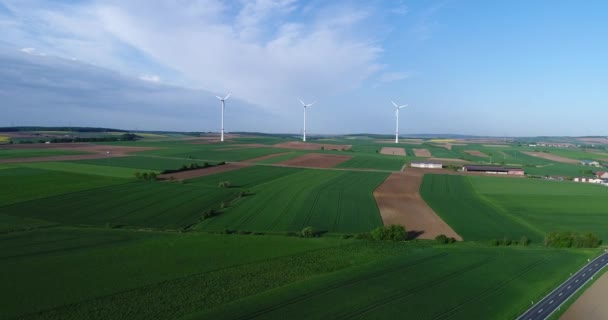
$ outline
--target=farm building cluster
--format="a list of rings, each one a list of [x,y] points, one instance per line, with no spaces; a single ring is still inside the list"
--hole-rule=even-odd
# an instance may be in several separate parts
[[[441,169],[443,168],[443,164],[439,162],[411,162],[411,167],[418,168],[424,168]]]
[[[596,178],[580,177],[576,177],[572,180],[575,182],[586,183],[600,184],[603,185],[608,186],[608,172],[602,171],[600,171],[595,173]]]
[[[510,167],[499,166],[483,165],[466,165],[462,167],[461,171],[466,172],[478,172],[490,174],[507,175],[523,176],[526,174],[522,168]]]

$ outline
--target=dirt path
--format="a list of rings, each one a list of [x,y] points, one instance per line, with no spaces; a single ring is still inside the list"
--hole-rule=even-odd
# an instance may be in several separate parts
[[[381,154],[392,155],[396,155],[405,156],[406,154],[406,153],[404,148],[388,147],[382,147],[381,151],[380,152]]]
[[[608,315],[608,305],[606,302],[606,297],[608,297],[608,273],[604,273],[600,278],[577,299],[574,304],[571,305],[559,320],[579,320],[577,319],[594,320],[607,319]]]
[[[407,169],[405,172],[393,173],[374,191],[374,196],[378,205],[383,221],[385,225],[396,224],[404,225],[411,237],[423,239],[433,239],[438,235],[443,234],[449,237],[453,237],[458,240],[463,239],[429,207],[419,194],[419,190],[425,170],[413,170]]]
[[[208,168],[199,169],[159,175],[158,178],[162,180],[170,180],[172,176],[176,180],[182,180],[191,179],[195,178],[234,170],[250,166],[250,164],[242,163],[229,163],[231,164],[220,165]]]
[[[432,156],[429,150],[427,149],[415,149],[417,148],[413,149],[414,153],[416,157],[430,157]]]
[[[489,157],[488,155],[480,151],[476,150],[465,150],[464,152],[470,155],[480,157]]]
[[[574,164],[578,164],[581,162],[578,160],[572,159],[559,156],[548,153],[542,152],[530,152],[522,151],[522,153],[535,157],[553,161],[563,163]]]
[[[265,160],[270,159],[284,155],[292,153],[293,152],[282,152],[284,153],[280,153],[272,154],[255,158],[242,161],[240,162],[245,163],[253,163]]]
[[[352,157],[350,156],[341,155],[325,154],[310,153],[301,156],[278,163],[279,165],[288,166],[302,167],[325,168],[330,168],[350,159]]]

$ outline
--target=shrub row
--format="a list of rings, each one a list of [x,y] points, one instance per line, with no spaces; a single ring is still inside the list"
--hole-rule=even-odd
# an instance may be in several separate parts
[[[598,235],[591,233],[580,233],[564,231],[565,232],[551,232],[545,236],[544,245],[548,247],[565,248],[595,248],[599,246],[602,242]]]
[[[385,241],[385,240],[392,241],[403,241],[407,240],[407,233],[404,227],[400,225],[388,225],[390,226],[379,227],[375,229],[370,232],[364,233],[360,233],[354,236],[357,239],[376,240]]]

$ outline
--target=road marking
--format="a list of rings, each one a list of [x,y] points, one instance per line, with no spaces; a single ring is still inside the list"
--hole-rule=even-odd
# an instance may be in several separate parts
[[[578,279],[574,282],[577,283],[579,280]]]
[[[582,276],[585,277],[586,274],[584,272]]]
[[[563,293],[560,292],[558,296],[561,296]]]
[[[553,300],[552,300],[548,303],[551,304],[553,303]]]
[[[572,287],[570,286],[569,285],[567,289],[570,289]]]
[[[540,313],[545,309],[541,309],[537,312]]]

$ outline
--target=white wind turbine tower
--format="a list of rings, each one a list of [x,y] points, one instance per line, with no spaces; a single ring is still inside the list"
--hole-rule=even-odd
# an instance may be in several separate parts
[[[399,131],[399,109],[401,109],[409,105],[404,105],[398,106],[395,102],[391,101],[391,102],[395,107],[396,125],[396,130],[395,143],[398,143]]]
[[[306,111],[307,107],[309,107],[315,104],[317,102],[315,102],[308,104],[304,103],[301,99],[298,99],[301,103],[304,109],[304,114],[303,131],[303,142],[307,141],[306,140]]]
[[[216,96],[221,102],[221,142],[225,141],[224,140],[224,116],[225,100],[227,100],[231,95],[231,93],[229,93],[226,97],[222,98],[223,97]]]

